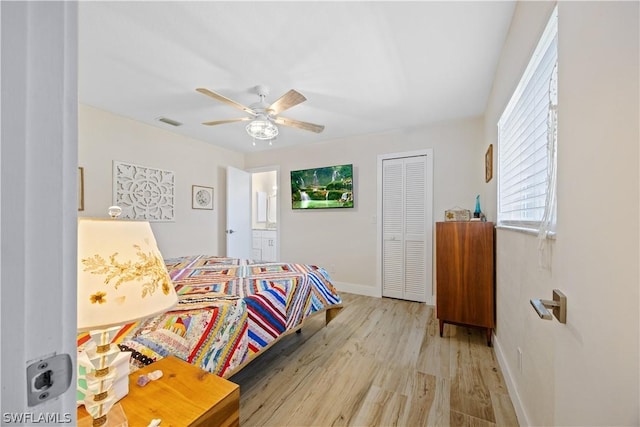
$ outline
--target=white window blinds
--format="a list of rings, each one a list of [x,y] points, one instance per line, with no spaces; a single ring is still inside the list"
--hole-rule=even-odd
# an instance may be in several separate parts
[[[521,79],[498,123],[498,220],[500,224],[528,228],[537,228],[544,216],[547,199],[548,165],[548,121],[550,84],[557,59],[557,9],[553,14]]]

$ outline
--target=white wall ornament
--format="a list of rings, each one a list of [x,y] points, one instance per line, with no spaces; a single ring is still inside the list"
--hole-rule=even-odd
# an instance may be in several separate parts
[[[174,172],[125,163],[118,161],[113,161],[113,203],[121,207],[122,211],[120,218],[161,222],[174,221],[174,205],[175,185]]]

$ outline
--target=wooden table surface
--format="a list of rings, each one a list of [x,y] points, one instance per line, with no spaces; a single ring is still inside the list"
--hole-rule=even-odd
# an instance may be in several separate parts
[[[154,419],[161,419],[160,427],[194,426],[239,426],[239,386],[229,381],[202,370],[170,355],[131,374],[129,380],[129,393],[120,402],[128,419],[130,427],[146,427]],[[138,377],[143,374],[147,374],[156,370],[161,370],[164,376],[141,387],[136,384]],[[90,417],[82,405],[78,410],[78,420]]]

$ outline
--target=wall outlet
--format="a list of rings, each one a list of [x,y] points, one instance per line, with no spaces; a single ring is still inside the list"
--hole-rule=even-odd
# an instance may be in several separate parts
[[[517,364],[518,370],[521,374],[522,372],[522,351],[520,347],[517,347]]]

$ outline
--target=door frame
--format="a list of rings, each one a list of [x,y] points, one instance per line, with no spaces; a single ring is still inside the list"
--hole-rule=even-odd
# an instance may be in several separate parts
[[[377,227],[376,250],[376,273],[377,295],[382,297],[382,280],[383,276],[382,272],[383,264],[382,260],[383,240],[383,208],[382,204],[383,196],[382,192],[383,186],[383,161],[399,158],[413,157],[422,156],[426,156],[426,178],[427,198],[425,207],[426,221],[428,229],[431,233],[431,241],[427,243],[427,248],[430,255],[426,259],[427,266],[427,270],[431,272],[430,282],[431,286],[431,291],[427,290],[427,294],[426,305],[434,305],[434,288],[433,253],[433,148],[424,149],[402,152],[379,154],[377,157],[377,205],[376,209]]]
[[[53,414],[74,424],[76,420],[76,348],[77,227],[78,115],[77,104],[78,6],[76,2],[1,2],[2,48],[0,55],[0,72],[4,85],[1,95],[0,125],[2,136],[0,141],[2,194],[0,198],[1,236],[2,253],[0,257],[1,283],[0,318],[3,348],[11,350],[2,353],[0,364],[0,390],[5,390],[0,397],[1,412],[25,421],[27,415],[43,416],[48,421]],[[61,396],[30,407],[27,400],[29,385],[26,379],[26,369],[30,364],[56,354],[68,354],[72,361],[71,384]]]

